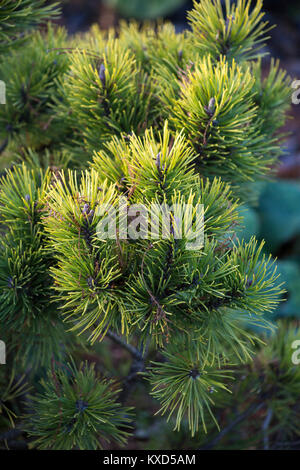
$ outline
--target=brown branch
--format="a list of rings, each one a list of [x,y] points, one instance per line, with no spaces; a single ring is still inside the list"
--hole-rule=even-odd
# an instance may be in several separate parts
[[[120,337],[115,333],[110,330],[107,331],[107,336],[111,339],[117,344],[126,350],[132,355],[133,359],[128,375],[124,378],[122,386],[122,390],[119,396],[119,400],[122,404],[126,401],[130,393],[136,384],[139,378],[138,373],[145,371],[145,360],[148,353],[149,341],[144,349],[144,345],[139,349],[128,343],[127,343]]]
[[[211,440],[202,446],[199,450],[209,450],[216,446],[222,438],[236,426],[252,414],[253,414],[260,410],[265,404],[264,400],[258,404],[256,403],[252,403],[244,412],[239,415],[225,427],[222,431]]]

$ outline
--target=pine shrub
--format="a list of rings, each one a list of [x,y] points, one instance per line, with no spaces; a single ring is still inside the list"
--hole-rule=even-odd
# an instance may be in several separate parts
[[[264,252],[263,242],[238,240],[236,229],[243,223],[239,211],[240,203],[251,198],[247,183],[268,177],[281,151],[282,128],[289,108],[290,79],[275,60],[271,62],[267,76],[262,73],[263,46],[270,28],[263,20],[262,1],[226,1],[223,9],[220,0],[201,0],[188,15],[190,30],[177,35],[171,24],[143,25],[122,22],[118,31],[101,32],[96,25],[89,32],[69,38],[64,30],[48,23],[41,31],[28,31],[58,12],[43,1],[12,2],[5,0],[0,5],[0,53],[0,79],[6,82],[7,104],[0,106],[1,153],[10,168],[2,173],[0,191],[1,240],[0,253],[0,336],[7,344],[7,361],[13,371],[8,388],[1,379],[0,426],[6,431],[9,420],[23,418],[24,430],[31,446],[43,449],[97,449],[111,444],[123,446],[135,425],[135,412],[125,404],[136,405],[132,395],[135,385],[143,383],[143,393],[156,400],[156,410],[172,422],[176,431],[186,427],[198,442],[219,427],[218,409],[248,395],[264,374],[258,397],[264,397],[259,405],[272,410],[272,418],[282,423],[296,400],[298,386],[285,355],[276,371],[272,364],[281,352],[278,342],[290,341],[296,330],[286,339],[283,327],[266,348],[257,330],[272,328],[263,315],[275,309],[285,292],[276,272],[276,262]],[[152,212],[160,233],[153,239],[148,239],[141,218],[130,214],[137,204]],[[202,244],[195,249],[188,249],[189,236],[176,237],[183,217],[195,236],[204,230]],[[100,230],[112,209],[121,221],[114,239],[105,238]],[[130,371],[112,364],[112,343],[132,356]],[[172,207],[169,237],[162,236],[165,221],[157,207]],[[120,234],[125,219],[140,235],[124,238]],[[287,420],[287,440],[300,433],[296,421]],[[204,227],[195,224],[199,204],[203,205]],[[248,375],[239,390],[234,380],[246,371]],[[284,397],[279,393],[278,374],[283,374]]]

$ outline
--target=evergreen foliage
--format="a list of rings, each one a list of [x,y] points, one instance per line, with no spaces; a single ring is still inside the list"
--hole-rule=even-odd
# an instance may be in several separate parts
[[[14,426],[14,421],[17,417],[15,410],[11,409],[11,405],[13,401],[20,397],[29,391],[28,385],[26,384],[24,375],[17,378],[15,369],[9,370],[9,375],[2,367],[0,370],[0,387],[1,392],[0,399],[0,415],[4,422],[8,426]]]
[[[94,48],[83,50],[75,50],[70,56],[70,70],[63,78],[63,90],[65,99],[62,105],[62,115],[69,121],[72,128],[78,136],[75,144],[82,146],[90,153],[100,148],[101,144],[114,136],[124,133],[129,133],[133,130],[141,134],[147,127],[151,125],[155,116],[155,111],[151,80],[146,72],[138,65],[132,52],[126,49],[125,45],[118,39],[109,37],[106,41],[97,41]],[[84,127],[77,125],[80,121],[85,123]]]
[[[3,54],[11,50],[11,47],[18,45],[24,40],[24,36],[31,30],[46,20],[48,20],[52,17],[57,16],[59,12],[57,8],[57,4],[47,5],[45,0],[18,0],[14,1],[8,0],[1,0],[0,5],[0,53]]]
[[[30,416],[28,429],[29,435],[35,438],[35,446],[39,449],[68,450],[75,448],[87,450],[92,450],[101,447],[101,442],[113,440],[122,443],[126,442],[130,419],[130,409],[122,407],[116,400],[117,390],[111,381],[98,378],[93,367],[82,363],[78,369],[71,365],[67,365],[65,370],[54,368],[49,373],[47,379],[42,382],[42,392],[33,397],[31,406],[34,410]]]
[[[266,33],[271,29],[266,21],[262,21],[265,13],[261,11],[263,3],[262,0],[258,0],[253,6],[251,1],[243,0],[238,0],[234,4],[229,0],[225,0],[225,11],[223,10],[221,0],[205,0],[195,4],[193,9],[188,15],[192,29],[192,39],[197,50],[202,54],[208,54],[217,59],[221,55],[226,55],[226,58],[230,61],[234,59],[239,62],[246,59],[251,60],[261,56],[261,50],[267,37]]]
[[[149,377],[152,387],[152,393],[159,401],[162,405],[159,412],[163,414],[168,413],[168,420],[176,410],[176,422],[174,430],[179,430],[183,416],[187,412],[189,426],[192,436],[199,430],[199,420],[206,431],[205,415],[204,410],[209,413],[217,426],[218,425],[212,412],[211,407],[214,403],[211,395],[219,389],[228,390],[223,380],[228,378],[228,371],[221,370],[205,366],[201,352],[199,355],[199,349],[197,343],[193,341],[179,344],[186,347],[178,351],[177,347],[171,346],[168,350],[163,352],[164,361],[157,363],[153,363]]]
[[[276,422],[284,423],[288,438],[300,433],[295,419],[284,420],[284,412],[295,404],[299,386],[286,352],[284,330],[265,347],[256,329],[270,327],[263,314],[274,311],[284,292],[274,261],[254,236],[247,241],[237,238],[241,219],[237,194],[250,198],[242,184],[266,176],[280,154],[281,128],[285,122],[289,106],[289,78],[274,60],[266,77],[262,78],[261,48],[269,27],[262,21],[261,0],[252,7],[249,0],[226,1],[224,11],[219,0],[201,0],[188,15],[192,31],[176,34],[171,24],[143,25],[122,23],[119,31],[101,32],[96,25],[87,33],[68,38],[65,31],[49,23],[45,29],[31,34],[31,39],[15,50],[0,65],[0,78],[6,82],[7,104],[0,107],[1,152],[13,168],[5,171],[0,183],[0,218],[2,238],[0,248],[0,338],[6,342],[11,364],[33,387],[24,427],[33,447],[41,449],[98,449],[114,443],[125,445],[133,418],[125,403],[136,380],[142,377],[159,406],[158,413],[166,415],[176,431],[187,428],[194,437],[210,430],[220,421],[215,414],[224,402],[231,408],[231,395],[239,400],[260,384],[259,396],[267,399]],[[0,44],[15,45],[15,38],[57,11],[39,1],[5,2],[6,16],[0,15]],[[133,360],[130,371],[113,373],[105,358],[111,353],[109,339],[130,353]],[[9,417],[7,402],[18,402],[20,379],[11,374],[11,384],[5,392],[0,375],[1,393],[0,409]],[[137,204],[152,214],[159,233],[148,239],[146,214],[132,215]],[[117,218],[115,238],[107,238],[102,229],[114,224],[113,212]],[[233,379],[248,370],[249,377],[238,391]],[[169,231],[160,207],[171,207]],[[187,245],[201,234],[204,227],[203,241],[192,250]],[[204,224],[197,226],[197,209],[203,204]],[[271,364],[280,355],[280,373]],[[122,237],[125,221],[128,225],[130,237]],[[124,376],[128,376],[118,384],[113,375]],[[138,229],[138,238],[129,229]],[[291,341],[295,330],[286,337]]]
[[[70,342],[65,334],[65,330],[58,312],[58,306],[50,302],[52,296],[51,287],[53,283],[49,270],[53,256],[46,247],[45,236],[41,224],[41,220],[44,209],[42,201],[45,196],[45,192],[50,180],[50,175],[48,171],[44,175],[41,170],[37,173],[26,168],[24,163],[22,167],[16,167],[14,172],[8,171],[7,176],[2,178],[0,197],[1,217],[2,228],[7,227],[6,235],[2,237],[0,249],[0,300],[0,317],[1,325],[5,325],[5,330],[1,329],[1,336],[12,349],[16,364],[21,367],[26,367],[30,363],[32,368],[49,364],[52,356],[60,356],[61,342]]]
[[[271,339],[266,346],[257,356],[256,360],[249,365],[250,373],[246,380],[245,387],[249,387],[251,382],[256,391],[265,398],[265,403],[269,412],[271,412],[272,417],[268,432],[271,437],[273,433],[280,433],[283,441],[291,441],[294,435],[300,436],[299,417],[300,410],[299,405],[300,372],[298,364],[293,360],[292,356],[295,350],[294,342],[299,340],[299,328],[293,325],[289,326],[286,322],[281,322],[277,334],[273,334]]]

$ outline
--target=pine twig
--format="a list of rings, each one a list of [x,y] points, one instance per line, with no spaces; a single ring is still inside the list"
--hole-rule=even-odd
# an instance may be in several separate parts
[[[127,398],[134,387],[135,386],[138,379],[138,374],[143,371],[145,370],[145,365],[144,360],[134,360],[132,363],[129,373],[125,378],[123,382],[123,386],[119,396],[119,400],[121,403],[125,403],[127,399]]]
[[[263,423],[262,429],[263,431],[263,436],[264,450],[268,450],[269,448],[269,441],[268,430],[273,414],[273,412],[271,408],[269,408],[265,419]]]
[[[205,444],[198,450],[209,450],[213,448],[214,446],[218,444],[221,439],[237,425],[247,418],[249,416],[254,413],[258,411],[263,407],[265,403],[263,402],[258,403],[260,404],[255,403],[251,404],[244,412],[239,415],[227,426],[214,438],[210,441]]]
[[[18,437],[23,434],[24,431],[21,429],[19,428],[15,428],[0,434],[0,442],[3,441],[9,441],[14,439]]]
[[[127,376],[124,378],[122,390],[120,393],[119,398],[120,402],[124,403],[126,400],[130,392],[135,385],[137,381],[139,373],[145,370],[145,359],[147,355],[149,345],[149,341],[144,349],[143,344],[140,349],[140,350],[125,341],[115,333],[110,330],[107,331],[107,336],[111,339],[117,344],[125,349],[132,355],[133,359],[130,370]]]

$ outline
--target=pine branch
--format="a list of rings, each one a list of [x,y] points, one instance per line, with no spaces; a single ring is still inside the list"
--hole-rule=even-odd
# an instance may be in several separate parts
[[[214,438],[202,446],[199,450],[209,450],[216,446],[224,436],[234,429],[235,427],[251,415],[255,413],[261,409],[265,404],[265,402],[264,402],[257,403],[252,403],[244,412],[240,414],[232,421]]]
[[[268,450],[269,448],[269,436],[268,434],[269,426],[273,416],[273,412],[271,408],[269,408],[265,419],[263,423],[262,429],[263,431],[263,438],[264,450]]]
[[[110,339],[111,339],[117,344],[128,351],[133,357],[137,362],[141,362],[144,360],[143,355],[137,348],[123,340],[122,338],[112,331],[108,330],[106,334]]]
[[[126,342],[119,336],[115,333],[108,329],[107,336],[117,344],[126,350],[132,355],[133,359],[128,375],[124,379],[122,385],[122,391],[120,392],[119,399],[121,403],[125,403],[130,393],[136,384],[139,377],[137,375],[145,370],[145,361],[148,353],[149,345],[149,340],[146,345],[144,349],[143,343],[139,349]]]
[[[0,222],[4,232],[0,249],[0,323],[6,324],[9,338],[1,338],[15,352],[14,359],[20,368],[35,358],[36,366],[49,367],[39,393],[33,394],[29,433],[38,449],[98,448],[103,439],[125,443],[129,434],[122,429],[124,422],[129,423],[130,410],[119,404],[126,401],[145,368],[149,337],[156,349],[162,349],[158,361],[151,364],[147,378],[152,386],[151,393],[161,404],[160,413],[174,419],[177,431],[186,417],[192,437],[202,425],[206,431],[208,419],[217,424],[213,412],[214,403],[231,389],[229,363],[247,363],[249,373],[243,382],[246,393],[256,387],[261,403],[252,405],[203,447],[210,448],[264,405],[269,388],[280,406],[267,403],[275,415],[257,423],[257,433],[263,429],[265,448],[274,423],[283,422],[288,430],[280,436],[281,442],[297,428],[298,411],[291,408],[299,398],[298,371],[292,368],[286,341],[295,339],[295,330],[268,339],[270,347],[260,350],[255,363],[251,362],[254,347],[260,340],[251,326],[265,325],[263,315],[275,309],[283,293],[272,258],[263,254],[263,246],[254,239],[239,243],[234,232],[239,222],[237,192],[249,196],[238,184],[264,176],[280,152],[278,129],[284,124],[290,101],[289,79],[274,61],[264,79],[259,54],[269,25],[262,21],[261,0],[252,9],[250,0],[225,1],[225,10],[219,0],[200,0],[189,15],[192,30],[178,35],[172,25],[142,28],[135,24],[122,25],[119,32],[105,34],[96,27],[86,34],[69,39],[64,29],[49,26],[1,60],[1,80],[7,84],[6,104],[0,107],[0,153],[6,149],[24,163],[21,168],[17,165],[0,180]],[[56,359],[57,370],[49,370],[51,357],[76,354],[85,337],[74,341],[71,333],[92,332],[88,340],[92,344],[104,334],[131,355],[130,371],[117,391],[114,381],[99,376],[90,364],[68,371]],[[0,51],[8,44],[17,46],[31,29],[58,11],[43,0],[0,0]],[[116,226],[117,238],[101,236],[99,226],[120,211],[120,197],[124,197],[130,230],[124,240]],[[196,222],[199,203],[204,207],[205,233],[203,247],[191,251],[187,247],[188,236],[174,236],[183,225],[199,231]],[[144,225],[129,211],[140,204],[154,217],[159,232],[150,240],[129,235],[131,228],[144,235]],[[172,216],[171,231],[161,212],[163,204]],[[21,397],[3,397],[2,408]],[[23,447],[18,434],[10,439],[14,446]],[[127,343],[126,337],[138,339],[138,346]],[[61,317],[73,325],[67,332]],[[166,240],[163,232],[167,228],[173,237]],[[121,325],[124,336],[117,335]]]
[[[124,380],[122,386],[122,391],[120,392],[119,399],[121,403],[125,403],[130,393],[135,386],[137,382],[139,377],[138,375],[139,373],[144,371],[145,369],[145,357],[143,356],[141,360],[134,359],[131,366],[129,373],[125,379]]]
[[[0,435],[0,442],[3,441],[8,441],[8,442],[18,437],[24,433],[24,432],[19,426],[15,428],[1,434]]]

